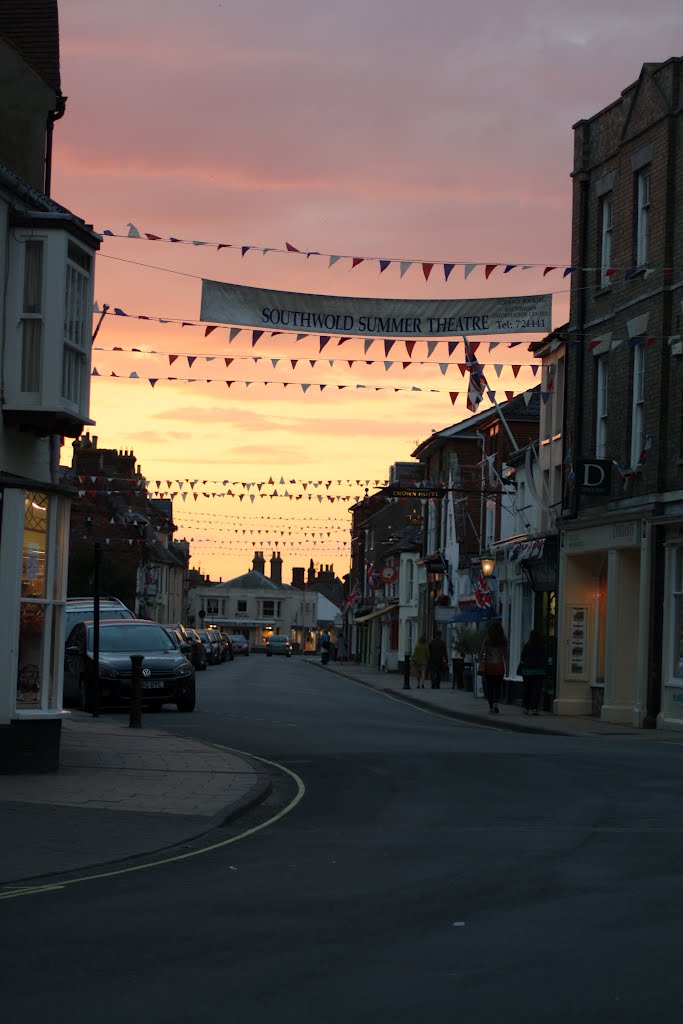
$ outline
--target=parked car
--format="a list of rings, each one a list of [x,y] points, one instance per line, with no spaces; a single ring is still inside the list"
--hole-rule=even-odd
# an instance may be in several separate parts
[[[231,636],[225,631],[219,631],[220,640],[226,653],[226,658],[223,660],[227,660],[231,661],[234,660],[234,651]]]
[[[208,665],[214,665],[220,663],[220,653],[217,641],[212,640],[208,630],[200,629],[196,631],[203,644],[207,658]]]
[[[227,652],[224,647],[218,630],[208,627],[207,631],[213,647],[216,653],[216,659],[215,663],[221,663],[227,660]]]
[[[249,656],[250,651],[249,642],[242,634],[232,634],[230,638],[232,645],[234,655],[240,655]]]
[[[207,657],[205,649],[201,639],[197,636],[196,631],[181,624],[165,624],[167,628],[177,630],[180,634],[185,642],[191,645],[191,655],[190,659],[195,669],[202,671],[206,670],[207,662]]]
[[[67,598],[65,610],[65,638],[69,637],[73,628],[78,622],[94,620],[94,597]],[[119,600],[111,597],[100,597],[100,620],[127,619],[135,619],[134,613]]]
[[[118,707],[130,704],[132,670],[131,655],[142,654],[142,683],[143,699],[146,704],[160,706],[167,703],[175,703],[179,711],[192,712],[195,706],[195,672],[185,653],[178,648],[163,626],[150,620],[133,620],[105,620],[100,622],[99,639],[99,663],[100,703],[102,707]],[[64,692],[65,702],[74,703],[85,709],[92,708],[94,698],[93,622],[77,622],[68,637],[65,652]]]
[[[267,638],[266,643],[266,654],[268,658],[274,655],[283,655],[291,658],[291,645],[289,640],[285,635],[275,634]]]

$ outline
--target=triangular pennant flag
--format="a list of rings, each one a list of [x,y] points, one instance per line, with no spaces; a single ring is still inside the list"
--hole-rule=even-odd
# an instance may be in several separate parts
[[[541,397],[545,406],[547,403],[551,396],[552,392],[541,392]]]
[[[406,340],[405,343],[407,353],[409,357],[412,357],[412,353],[415,345],[416,344],[415,340]]]
[[[548,266],[544,269],[542,277],[543,276],[544,277],[549,273],[554,270],[558,269],[557,267],[553,266]]]
[[[310,384],[308,383],[302,383],[301,386],[303,393],[306,393],[310,386]]]
[[[101,375],[95,366],[93,369],[91,373],[91,376],[101,376]]]
[[[429,359],[433,353],[437,345],[437,342],[433,340],[429,340],[427,343],[427,354]]]
[[[191,368],[196,358],[195,356],[187,356],[188,368]]]
[[[448,352],[449,356],[451,356],[457,347],[458,342],[450,341],[448,343]]]
[[[171,365],[177,360],[178,356],[178,355],[173,354],[169,354],[168,359],[169,357],[169,365]]]
[[[364,341],[364,353],[367,354],[372,344],[374,339],[366,338]]]
[[[442,375],[445,375],[448,369],[448,364],[446,363],[441,363],[440,362],[439,367],[442,373]]]
[[[428,281],[430,275],[434,265],[433,263],[424,263],[423,261],[422,266],[423,273],[426,281]]]
[[[466,264],[464,268],[464,278],[467,279],[472,272],[477,266],[477,264]]]
[[[400,261],[400,278],[402,278],[411,266],[413,264],[409,261]]]
[[[493,271],[498,265],[496,264],[492,264],[494,265],[486,265],[485,268],[485,278],[488,279]]]
[[[154,379],[150,378],[149,381],[150,384],[153,389],[155,385],[156,384],[158,379]]]
[[[386,361],[384,362],[385,370],[387,371],[394,365],[393,361]]]
[[[384,348],[385,356],[388,356],[396,340],[386,339],[384,341]]]
[[[286,242],[286,249],[289,253],[290,252],[300,253],[302,251],[292,245],[288,242]]]
[[[533,393],[532,391],[528,391],[523,393],[523,398],[526,406],[528,407],[529,404],[531,400]]]
[[[226,368],[234,361],[232,357],[224,357],[225,364]]]
[[[262,335],[263,335],[264,331],[260,331],[254,330],[252,333],[252,347],[254,347]]]
[[[350,269],[353,269],[358,266],[358,265],[364,261],[364,258],[355,257],[353,258],[352,259],[352,268]]]
[[[384,272],[389,266],[392,262],[389,260],[379,260],[380,272],[380,274]]]
[[[218,328],[214,325],[215,326],[207,326],[205,330],[205,338],[215,330]]]
[[[126,237],[133,238],[140,238],[141,236],[139,231],[135,225],[130,222],[127,226],[129,227],[128,236]]]
[[[518,375],[521,368],[521,366],[517,364],[515,364],[511,366],[511,367],[513,374],[513,375],[516,379]]]
[[[229,341],[232,342],[239,333],[241,333],[242,328],[231,327],[229,333]]]
[[[496,373],[497,376],[500,377],[503,369],[503,365],[501,364],[494,364],[494,369]]]
[[[505,393],[507,401],[511,401],[514,396],[514,391],[510,390],[506,390]]]
[[[319,336],[319,352],[322,352],[323,348],[330,342],[330,336]]]
[[[457,398],[459,393],[457,392],[449,392],[450,397],[452,404],[455,404],[455,402]]]
[[[490,342],[489,345],[489,352],[492,352],[499,344],[499,342]]]
[[[328,269],[334,266],[342,257],[340,256],[335,256],[333,255],[329,257]]]
[[[443,266],[444,276],[444,280],[447,282],[451,273],[454,268],[455,264],[451,263],[445,263]]]

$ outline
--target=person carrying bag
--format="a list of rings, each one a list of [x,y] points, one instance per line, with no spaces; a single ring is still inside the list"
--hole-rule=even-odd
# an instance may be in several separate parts
[[[532,628],[529,638],[522,651],[519,665],[517,669],[517,674],[522,676],[524,683],[523,710],[525,714],[533,713],[538,716],[542,685],[546,670],[546,658],[544,645],[540,632]]]

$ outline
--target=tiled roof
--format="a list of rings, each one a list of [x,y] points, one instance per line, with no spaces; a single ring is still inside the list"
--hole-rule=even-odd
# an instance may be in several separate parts
[[[0,7],[0,36],[10,43],[55,91],[59,94],[61,90],[59,56],[59,41],[58,8],[57,0],[2,0]]]

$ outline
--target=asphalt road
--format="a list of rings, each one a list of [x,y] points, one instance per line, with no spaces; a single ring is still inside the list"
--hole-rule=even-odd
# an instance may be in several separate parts
[[[306,793],[290,812],[246,838],[183,861],[1,903],[2,1007],[7,1021],[190,1022],[361,1024],[452,1024],[670,1021],[680,1016],[680,942],[683,901],[683,805],[679,796],[683,746],[627,738],[573,739],[484,729],[433,716],[294,659],[253,656],[199,674],[199,708],[194,715],[158,714],[153,724],[276,761],[301,778]],[[280,813],[297,794],[296,779],[279,770],[270,801],[218,834],[231,839]]]

